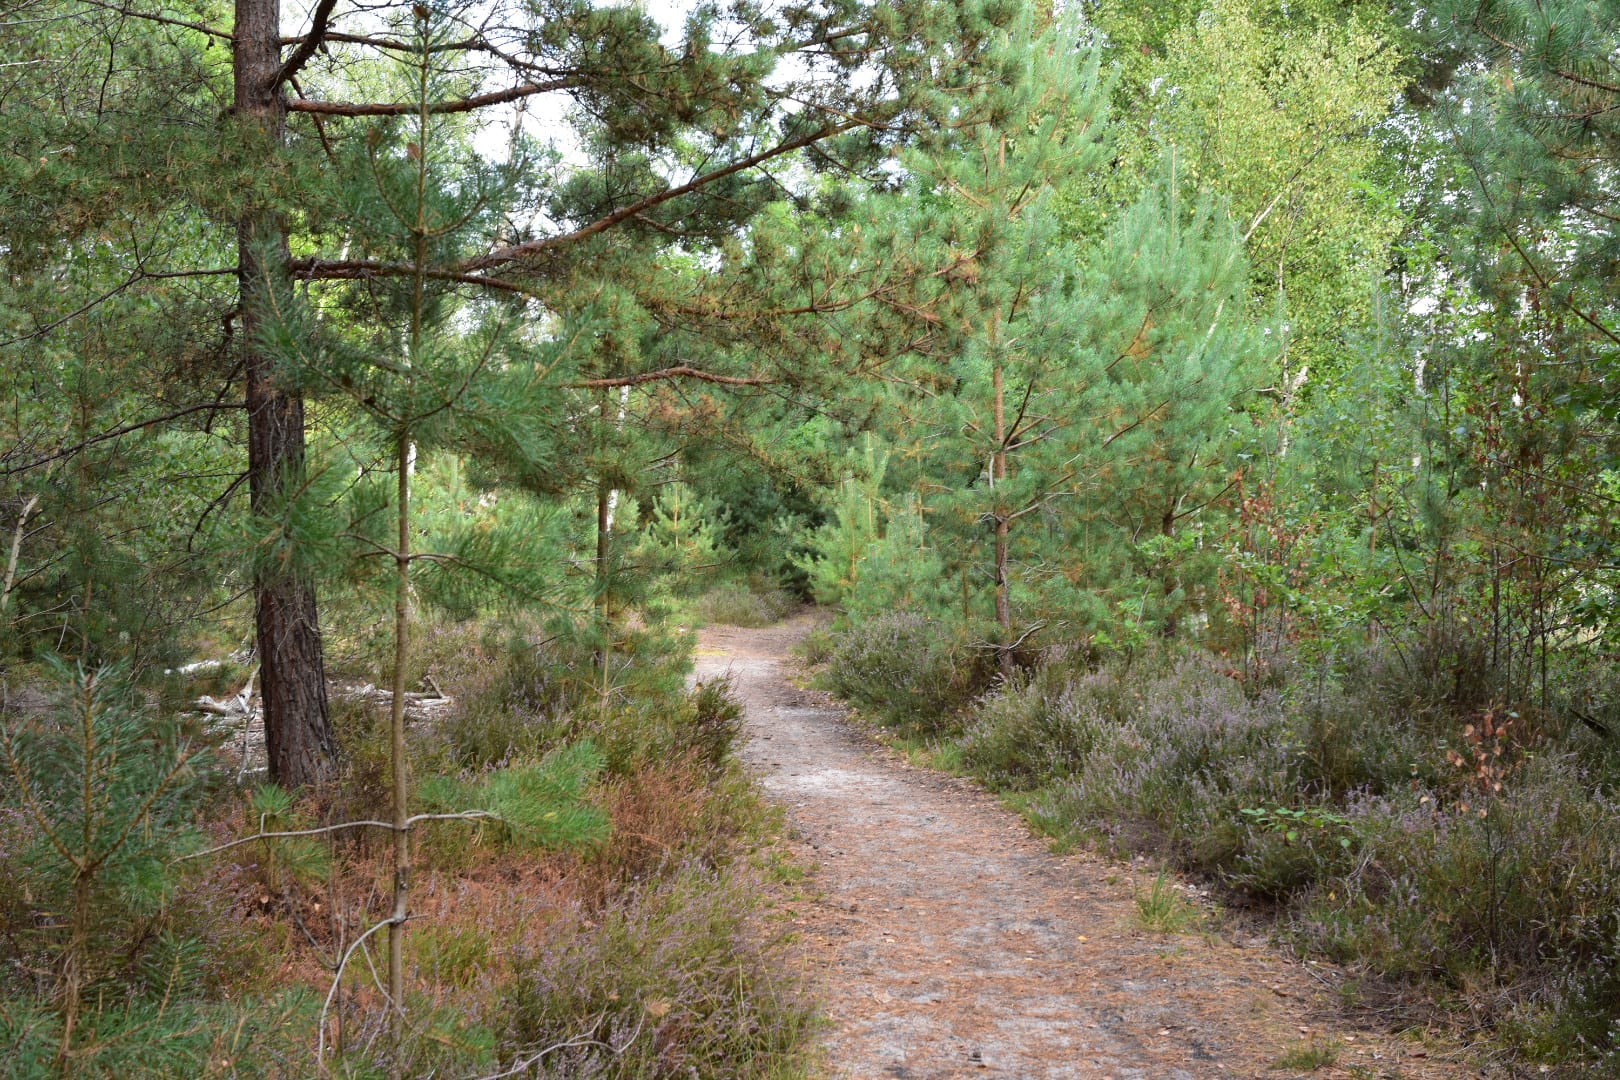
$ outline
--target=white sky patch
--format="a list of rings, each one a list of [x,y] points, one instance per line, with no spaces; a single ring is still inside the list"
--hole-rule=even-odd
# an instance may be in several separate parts
[[[519,126],[524,135],[557,151],[566,165],[580,166],[587,159],[571,114],[575,104],[565,92],[555,92],[479,110],[480,123],[472,141],[479,155],[489,161],[505,161],[511,156],[514,140],[514,126]],[[341,0],[331,19],[331,28],[354,34],[380,34],[388,30],[390,17],[400,16],[408,10],[406,2],[379,7],[360,6],[350,0]],[[631,0],[627,3],[597,5],[601,7],[633,7],[654,20],[661,27],[660,42],[669,48],[677,48],[683,39],[686,19],[698,0]],[[288,0],[282,10],[282,32],[288,38],[306,33],[310,26],[315,0]],[[456,9],[460,20],[474,26],[495,7],[489,3],[474,3]],[[512,77],[498,60],[489,59],[486,66],[491,75]]]

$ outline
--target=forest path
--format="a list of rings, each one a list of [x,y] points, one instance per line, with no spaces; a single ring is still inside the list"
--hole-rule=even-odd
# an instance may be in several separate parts
[[[852,1079],[970,1077],[1183,1080],[1208,1077],[1285,1077],[1308,1074],[1309,1049],[1336,1047],[1310,1076],[1428,1078],[1476,1075],[1418,1043],[1358,1028],[1335,1010],[1337,974],[1325,965],[1302,964],[1258,939],[1234,941],[1209,933],[1167,934],[1141,930],[1136,898],[1151,889],[1153,873],[1086,855],[1053,856],[1017,817],[972,783],[909,765],[850,725],[834,700],[790,684],[792,646],[815,625],[808,615],[765,629],[711,628],[701,633],[696,678],[729,677],[746,706],[749,737],[741,755],[772,798],[786,807],[801,861],[812,869],[809,900],[790,905],[804,963],[814,977],[831,1023],[823,1041],[829,1076]]]

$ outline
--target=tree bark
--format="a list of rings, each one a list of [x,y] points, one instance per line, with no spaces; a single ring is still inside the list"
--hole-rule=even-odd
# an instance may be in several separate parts
[[[335,768],[335,743],[330,722],[315,592],[311,584],[293,574],[260,568],[255,579],[256,626],[270,779],[292,789],[328,779]],[[285,225],[273,208],[249,207],[238,223],[240,304],[248,418],[250,500],[255,513],[266,511],[302,481],[305,455],[304,403],[300,392],[280,384],[274,358],[262,346],[268,291],[285,281],[290,256]],[[276,153],[284,143],[286,107],[277,80],[281,69],[279,0],[236,0],[233,46],[235,113],[250,126],[265,153]]]

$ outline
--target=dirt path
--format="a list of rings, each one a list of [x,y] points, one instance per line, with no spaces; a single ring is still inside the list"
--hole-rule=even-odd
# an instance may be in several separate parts
[[[789,651],[811,624],[802,620],[762,630],[711,628],[700,639],[698,679],[729,674],[747,707],[751,739],[743,754],[772,798],[786,805],[818,895],[795,911],[806,961],[821,984],[831,1025],[824,1042],[830,1076],[853,1079],[970,1077],[1180,1080],[1208,1077],[1287,1077],[1308,1072],[1312,1049],[1331,1059],[1310,1075],[1322,1077],[1460,1077],[1474,1074],[1414,1041],[1361,1030],[1336,1017],[1330,988],[1338,975],[1325,966],[1300,964],[1258,940],[1235,943],[1212,934],[1162,934],[1141,929],[1136,898],[1150,887],[1152,875],[1085,856],[1053,857],[1019,820],[971,783],[907,765],[851,727],[833,702],[791,685]]]

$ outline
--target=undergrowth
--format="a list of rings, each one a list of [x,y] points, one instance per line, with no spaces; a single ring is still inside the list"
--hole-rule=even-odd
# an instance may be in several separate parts
[[[1222,884],[1229,901],[1276,914],[1279,932],[1299,948],[1467,1007],[1458,1013],[1530,1059],[1592,1075],[1620,1075],[1620,751],[1611,740],[1548,709],[1512,702],[1479,647],[1465,640],[1431,638],[1367,648],[1333,666],[1277,662],[1255,676],[1203,655],[1150,646],[1100,662],[1087,652],[1052,652],[1032,673],[970,701],[959,651],[917,616],[893,616],[858,627],[819,647],[829,686],[881,721],[944,737],[957,751],[943,756],[1003,793],[1060,846],[1090,843],[1116,855],[1146,854]],[[1143,901],[1157,913],[1163,905],[1150,893]]]
[[[350,775],[333,788],[296,799],[268,785],[238,792],[206,732],[159,721],[114,673],[61,674],[64,690],[48,715],[6,718],[6,783],[0,787],[0,1071],[9,1076],[465,1076],[786,1078],[804,1075],[815,1013],[761,908],[771,892],[754,869],[783,827],[732,757],[743,715],[725,680],[686,688],[686,640],[628,631],[603,652],[563,633],[509,638],[483,627],[435,627],[419,670],[456,698],[451,715],[415,723],[409,737],[419,813],[484,812],[490,816],[417,825],[410,932],[405,936],[407,1036],[394,1051],[375,949],[360,936],[387,918],[393,865],[388,835],[369,829],[245,842],[211,855],[201,849],[259,833],[309,830],[343,819],[373,817],[386,802],[385,731],[368,705],[351,700],[337,716]],[[87,873],[65,836],[86,836],[104,856]],[[97,799],[88,831],[71,795],[88,790]]]

